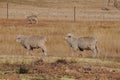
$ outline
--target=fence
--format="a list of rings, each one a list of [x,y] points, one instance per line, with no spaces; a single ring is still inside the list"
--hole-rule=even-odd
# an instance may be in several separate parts
[[[78,7],[68,8],[44,8],[26,5],[15,4],[11,3],[4,3],[2,7],[0,7],[0,18],[18,19],[25,19],[27,15],[28,16],[33,14],[38,16],[38,19],[43,20],[68,20],[72,21],[87,20],[99,20],[118,21],[120,20],[120,11],[116,10],[105,11],[101,9],[96,10],[92,9],[88,10],[90,9],[85,10]]]

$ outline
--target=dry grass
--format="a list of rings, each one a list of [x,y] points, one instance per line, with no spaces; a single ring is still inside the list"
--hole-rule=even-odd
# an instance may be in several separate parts
[[[70,21],[40,21],[38,22],[40,23],[31,25],[26,23],[24,20],[8,20],[6,23],[6,20],[0,20],[0,64],[4,64],[9,65],[6,67],[10,68],[10,64],[29,64],[42,58],[45,62],[54,62],[58,60],[69,61],[76,63],[85,67],[86,66],[91,66],[110,69],[111,70],[120,71],[120,41],[120,35],[119,37],[120,31],[120,23],[113,20],[119,20],[119,11],[112,6],[109,7],[110,10],[108,11],[101,10],[101,8],[106,7],[106,5],[105,0],[9,0],[9,12],[10,10],[9,18],[13,18],[17,19],[18,18],[25,18],[26,15],[31,15],[32,13],[37,14],[39,13],[38,17],[41,18],[38,20],[68,20]],[[98,40],[99,53],[100,59],[93,59],[88,57],[91,57],[92,52],[88,51],[81,52],[79,51],[75,54],[82,54],[86,58],[72,57],[68,57],[71,55],[72,51],[68,44],[64,39],[65,35],[69,32],[73,33],[76,36],[93,36],[97,38]],[[43,57],[39,54],[38,53],[42,54],[40,50],[34,50],[35,56],[28,56],[26,53],[26,49],[25,49],[19,44],[15,41],[18,34],[31,35],[42,35],[47,37],[47,43],[48,55],[51,57]],[[1,69],[0,74],[2,74],[11,73],[7,75],[0,75],[0,79],[2,79],[17,80],[21,78],[21,80],[27,80],[40,79],[41,77],[40,75],[32,74],[20,75],[14,74],[14,73],[13,69],[11,72],[7,71],[3,71],[3,73]],[[1,10],[0,16],[1,14],[1,18],[6,18],[6,0],[0,0],[0,6]],[[69,20],[73,20],[73,7],[75,6],[77,7],[76,18],[79,22],[73,22]],[[64,77],[59,80],[73,80],[66,77]],[[92,20],[104,20],[102,21],[90,21]],[[81,20],[91,20],[89,21],[80,21]],[[50,77],[49,75],[45,75],[45,76]],[[105,78],[101,78],[102,80],[104,79],[105,80]],[[107,74],[102,73],[105,75]],[[108,61],[111,60],[113,61]]]
[[[81,0],[20,0],[22,1],[18,0],[9,0],[10,3],[14,3],[28,5],[36,6],[43,7],[59,7],[57,8],[64,7],[72,7],[77,6],[78,7],[91,8],[89,7],[94,8],[95,8],[96,5],[98,9],[100,6],[104,6],[106,3],[105,2],[107,1],[103,0],[98,1],[94,0],[90,0],[92,1],[86,0],[87,1]],[[1,0],[0,2],[7,2],[5,0]]]
[[[12,22],[8,21],[8,24],[3,24],[3,22],[1,22],[0,29],[0,54],[3,55],[9,55],[13,54],[18,55],[26,55],[26,49],[23,48],[20,44],[16,43],[15,39],[18,34],[31,35],[41,35],[46,36],[48,41],[47,42],[48,55],[55,56],[70,56],[72,52],[72,50],[67,43],[64,38],[67,33],[70,32],[74,34],[76,36],[93,36],[97,38],[98,40],[99,54],[100,58],[104,58],[106,57],[112,60],[115,60],[119,61],[120,51],[119,47],[120,47],[120,41],[119,33],[120,35],[120,30],[119,26],[120,26],[119,22],[104,22],[88,21],[84,22],[84,21],[79,22],[75,22],[57,21],[40,21],[40,23],[36,25],[25,25],[19,21],[14,21]],[[91,57],[92,52],[88,51],[84,51],[86,52],[77,52],[78,54],[82,53],[84,57]],[[35,50],[35,55],[39,55],[40,51],[39,50]]]
[[[38,16],[38,19],[43,20],[66,20],[73,21],[74,17],[74,6],[76,6],[76,21],[84,20],[88,20],[107,21],[119,21],[120,19],[120,14],[119,10],[112,6],[107,7],[111,10],[106,11],[101,9],[107,6],[105,0],[99,0],[101,1],[95,0],[85,0],[87,1],[81,0],[61,0],[63,1],[57,0],[9,0],[9,19],[24,19],[28,16],[33,14]],[[0,9],[1,13],[0,14],[0,18],[6,18],[6,1],[4,0],[4,1],[2,0],[2,3],[0,0]]]
[[[61,63],[66,64],[67,62],[74,63],[80,63],[80,65],[85,65],[88,66],[86,65],[93,66],[102,66],[112,68],[116,68],[116,69],[120,67],[120,63],[119,62],[109,61],[105,61],[98,59],[83,58],[78,58],[64,57],[65,58],[61,57],[46,57],[32,56],[19,56],[15,55],[17,56],[4,55],[2,56],[0,56],[0,64],[27,64],[25,65],[29,64],[39,61],[39,60],[43,60],[43,62],[52,63],[56,62],[57,63]]]

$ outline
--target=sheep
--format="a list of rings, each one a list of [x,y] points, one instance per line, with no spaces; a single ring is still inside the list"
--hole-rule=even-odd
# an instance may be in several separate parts
[[[74,37],[73,34],[69,33],[68,33],[65,38],[70,45],[73,49],[75,53],[78,49],[81,51],[87,50],[91,50],[93,53],[93,57],[96,57],[97,52],[98,54],[97,45],[97,39],[93,37]]]
[[[26,20],[27,18],[27,22],[28,20],[30,24],[34,24],[38,23],[38,19],[36,15],[30,15],[32,16],[27,16]]]
[[[20,44],[30,52],[31,50],[32,52],[34,48],[35,49],[41,48],[44,55],[46,56],[47,54],[47,52],[45,44],[47,40],[46,41],[46,37],[36,35],[28,36],[22,35],[18,35],[16,39],[16,42],[20,43]]]

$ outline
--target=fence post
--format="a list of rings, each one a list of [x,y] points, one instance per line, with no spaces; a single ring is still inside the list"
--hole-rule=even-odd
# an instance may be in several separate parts
[[[114,4],[113,2],[114,6],[115,7],[117,8],[117,0],[114,0]]]
[[[76,20],[76,7],[74,7],[74,23]]]
[[[7,1],[7,20],[9,18],[9,14],[8,7],[8,0]]]

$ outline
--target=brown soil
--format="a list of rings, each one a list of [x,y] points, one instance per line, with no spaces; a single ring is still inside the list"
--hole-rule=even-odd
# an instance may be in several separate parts
[[[63,60],[64,61],[59,61],[52,63],[45,63],[41,61],[39,61],[35,62],[31,69],[30,69],[29,73],[33,73],[31,74],[35,73],[42,74],[46,74],[59,77],[67,76],[72,77],[79,80],[80,79],[87,78],[85,79],[89,78],[98,80],[102,79],[101,80],[105,79],[106,80],[111,78],[112,79],[116,80],[120,80],[120,72],[119,72],[116,70],[111,69],[106,67],[98,67],[86,65],[87,66],[83,65],[80,65],[80,63],[68,62],[67,62]]]
[[[69,60],[69,62],[65,60],[59,60],[55,62],[51,63],[44,62],[43,60],[38,60],[33,63],[29,65],[23,64],[18,65],[14,64],[14,65],[7,64],[3,64],[4,67],[1,68],[5,68],[0,70],[8,71],[6,70],[11,71],[9,70],[13,71],[14,69],[16,76],[15,74],[15,78],[19,78],[18,74],[27,74],[31,75],[34,74],[38,74],[39,76],[43,76],[44,74],[44,76],[48,75],[54,77],[61,78],[65,76],[67,76],[71,78],[73,78],[77,80],[83,79],[86,80],[90,79],[95,80],[120,80],[120,73],[119,71],[112,68],[106,67],[95,66],[83,65],[79,64],[81,63],[71,62]],[[10,80],[12,80],[11,76],[9,74],[9,76],[7,75],[8,79],[10,76]],[[8,74],[9,73],[4,73],[7,74]],[[6,76],[5,74],[4,76]],[[13,76],[14,78],[14,75]]]

